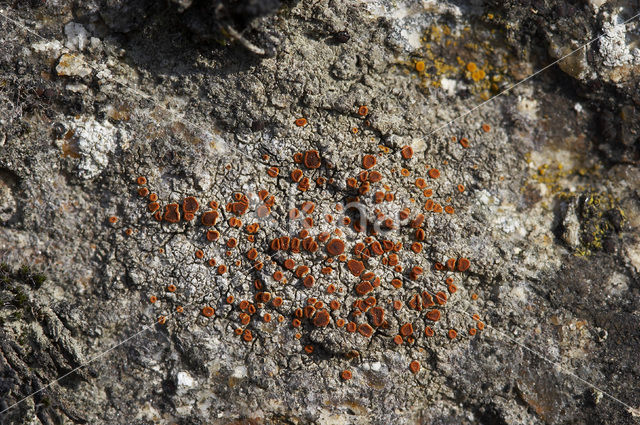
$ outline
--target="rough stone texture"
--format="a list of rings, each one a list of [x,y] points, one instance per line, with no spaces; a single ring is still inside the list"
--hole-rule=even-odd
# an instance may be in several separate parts
[[[0,23],[0,373],[0,412],[37,390],[41,390],[0,415],[1,423],[360,424],[491,424],[550,423],[629,424],[638,423],[639,391],[640,151],[638,120],[638,20],[623,28],[611,26],[634,15],[635,2],[562,2],[298,1],[92,1],[79,3],[60,1],[2,4]],[[355,245],[367,236],[342,223],[343,214],[334,207],[359,194],[346,180],[359,177],[365,154],[374,155],[382,179],[359,197],[362,210],[346,212],[354,222],[360,215],[373,225],[379,212],[394,219],[395,229],[371,235],[401,243],[399,273],[375,255],[357,258],[382,284],[363,297],[353,290],[360,281],[341,260],[329,262],[319,234],[341,228],[347,259],[356,259]],[[200,204],[193,221],[157,222],[135,182],[142,175],[162,208],[194,195]],[[319,246],[316,252],[271,250],[273,238],[298,236],[304,225],[288,216],[305,201],[314,201],[312,236]],[[368,337],[336,326],[339,318],[362,325],[373,322],[369,314],[353,315],[355,301],[374,295],[387,321]],[[445,291],[449,297],[437,324],[409,306],[414,293]],[[296,313],[312,297],[325,303],[340,301],[327,326],[304,317],[299,328],[291,326]],[[473,107],[604,32],[604,38],[458,120]],[[201,217],[213,200],[219,202],[218,241],[208,241]],[[455,214],[424,212],[425,198],[415,179],[424,177],[436,203],[455,207]],[[247,195],[241,229],[228,225],[236,193]],[[307,285],[283,266],[287,257],[309,268],[316,281]],[[466,272],[437,271],[434,264],[458,257],[471,259]],[[414,254],[415,231],[408,222],[425,213],[423,250]],[[318,150],[322,163],[318,169],[294,162],[294,154]],[[405,323],[412,323],[415,341],[392,342]],[[241,299],[257,306],[249,324],[242,324]],[[311,181],[304,192],[289,175],[298,167]],[[245,254],[254,246],[264,267],[258,270]],[[396,199],[375,204],[375,192],[389,190]],[[256,213],[273,194],[275,202],[265,219]],[[476,313],[488,327],[470,337]],[[260,223],[253,244],[247,238],[246,224]],[[458,291],[449,294],[444,278],[452,276]],[[407,221],[395,218],[405,206],[411,209]],[[403,159],[402,146],[412,146],[413,158]],[[259,292],[272,293],[270,302],[255,298]],[[413,359],[422,365],[416,374],[408,369]],[[409,275],[415,265],[424,270],[417,279]],[[211,318],[201,314],[206,305],[216,310]],[[272,165],[280,168],[278,178],[267,175]],[[425,326],[433,326],[435,336],[425,337]],[[438,168],[441,177],[428,177],[430,168]],[[404,304],[397,312],[390,304],[394,299]],[[353,372],[350,380],[341,379],[343,369]],[[393,278],[402,279],[401,289],[390,285]],[[287,283],[272,277],[280,269]],[[237,248],[224,244],[236,237]],[[330,282],[339,290],[327,294]]]

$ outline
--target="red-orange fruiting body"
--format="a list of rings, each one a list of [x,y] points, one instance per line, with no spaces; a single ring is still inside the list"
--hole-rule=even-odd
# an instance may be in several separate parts
[[[459,258],[457,268],[458,271],[463,272],[467,270],[470,266],[470,261],[467,259],[463,257],[461,258]]]
[[[242,336],[242,337],[245,342],[249,342],[253,340],[253,336],[251,331],[248,329],[246,330],[245,330]]]
[[[198,211],[199,207],[199,204],[196,198],[192,196],[190,196],[183,199],[183,211],[186,213],[191,213],[193,214]]]
[[[456,260],[455,258],[451,258],[447,260],[446,263],[447,268],[451,271],[455,270]]]
[[[362,164],[363,168],[368,170],[369,169],[376,165],[376,158],[372,155],[366,155],[363,157]]]
[[[439,320],[441,316],[441,314],[439,310],[432,310],[428,312],[427,312],[426,316],[428,320],[434,321],[434,322]]]
[[[176,223],[180,221],[180,217],[181,217],[179,209],[179,205],[175,203],[171,203],[173,204],[166,204],[165,209],[164,220],[170,223]]]
[[[318,151],[316,150],[310,150],[306,152],[305,153],[303,161],[306,167],[310,169],[316,169],[320,167],[321,165],[321,159]]]
[[[411,323],[405,323],[400,329],[400,334],[405,337],[406,337],[412,334],[413,332],[413,327]]]
[[[365,323],[358,326],[358,332],[363,336],[368,338],[372,336],[373,334],[373,329],[370,325]]]
[[[342,240],[335,238],[337,239],[332,239],[326,246],[327,253],[332,256],[336,256],[341,254],[344,252],[345,246],[344,242]]]

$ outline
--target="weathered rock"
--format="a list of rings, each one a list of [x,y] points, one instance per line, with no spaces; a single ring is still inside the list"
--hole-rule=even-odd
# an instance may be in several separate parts
[[[335,1],[174,1],[167,3],[111,0],[6,6],[0,12],[42,36],[38,38],[0,16],[0,261],[0,352],[0,412],[1,423],[394,423],[629,423],[639,403],[637,350],[640,210],[639,191],[636,51],[629,37],[638,25],[611,26],[630,15],[617,2],[503,2]],[[477,108],[483,102],[576,48],[563,62]],[[603,32],[606,36],[584,49],[577,48]],[[338,239],[330,256],[325,245]]]

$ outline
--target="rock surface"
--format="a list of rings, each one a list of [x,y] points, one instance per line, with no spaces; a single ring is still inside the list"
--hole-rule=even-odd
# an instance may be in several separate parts
[[[440,2],[411,0],[333,1],[54,1],[0,5],[0,423],[361,424],[542,424],[547,423],[628,424],[639,423],[640,251],[639,22],[631,3],[610,1]],[[521,84],[513,85],[575,50],[573,54]]]

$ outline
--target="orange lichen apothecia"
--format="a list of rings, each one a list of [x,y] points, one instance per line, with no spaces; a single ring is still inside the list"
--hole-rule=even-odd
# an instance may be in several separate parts
[[[230,332],[246,344],[261,339],[266,329],[271,334],[279,328],[293,328],[301,351],[310,356],[326,356],[326,350],[319,350],[308,334],[313,331],[334,332],[364,344],[381,343],[398,350],[415,350],[425,339],[439,335],[454,341],[480,334],[485,325],[476,318],[468,333],[445,328],[441,319],[455,298],[467,293],[465,273],[471,268],[471,261],[465,257],[451,254],[451,258],[436,258],[431,246],[431,237],[437,231],[427,215],[446,213],[437,220],[453,220],[455,202],[465,190],[464,186],[449,183],[442,176],[447,173],[434,167],[435,162],[418,170],[412,147],[405,145],[393,154],[389,147],[375,154],[365,152],[353,160],[354,170],[338,179],[334,164],[317,148],[293,153],[289,161],[266,166],[266,175],[277,180],[277,186],[256,187],[255,192],[233,192],[225,199],[203,199],[190,195],[174,202],[163,202],[161,191],[151,194],[145,177],[133,178],[144,209],[156,222],[154,226],[169,232],[197,231],[200,236],[193,240],[188,262],[207,269],[213,281],[206,299],[214,306],[221,303],[225,310],[215,321],[230,321]],[[191,291],[177,290],[182,284],[164,284],[162,304],[168,304],[180,312],[186,310],[184,299]],[[252,293],[233,293],[232,286],[215,284],[217,280],[248,279],[247,286]],[[281,185],[300,197],[289,206],[273,192]],[[200,315],[211,319],[217,313],[211,305],[199,305]],[[350,211],[349,202],[373,205],[372,211]],[[370,113],[368,106],[360,105],[352,119],[366,119]],[[294,299],[285,297],[283,287],[293,287],[302,297]],[[418,373],[422,366],[415,360],[408,365],[411,372]],[[345,382],[353,377],[348,369],[339,374]],[[307,124],[306,118],[297,118],[295,124],[301,127]],[[278,223],[293,230],[285,232],[270,223]],[[465,147],[470,147],[464,136],[459,142]],[[266,163],[275,155],[262,154]],[[149,296],[151,304],[158,302],[157,296]],[[443,159],[437,163],[446,167],[449,163]],[[384,298],[390,290],[394,299]],[[313,191],[324,191],[320,197]],[[389,211],[400,212],[393,217]],[[327,193],[335,198],[326,200]]]

